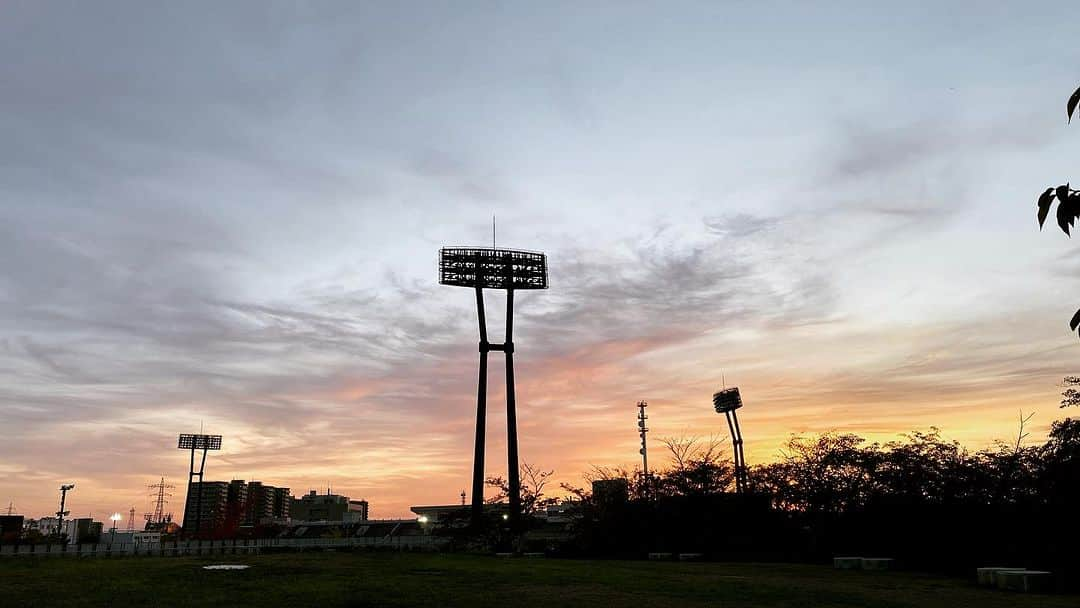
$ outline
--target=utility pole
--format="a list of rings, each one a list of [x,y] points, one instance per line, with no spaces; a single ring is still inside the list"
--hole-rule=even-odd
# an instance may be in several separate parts
[[[647,461],[647,442],[646,437],[649,430],[646,425],[646,421],[648,417],[645,412],[645,409],[648,405],[644,399],[636,403],[639,410],[638,415],[638,425],[641,443],[641,447],[639,452],[642,457],[642,466],[644,477],[648,478],[649,471]]]

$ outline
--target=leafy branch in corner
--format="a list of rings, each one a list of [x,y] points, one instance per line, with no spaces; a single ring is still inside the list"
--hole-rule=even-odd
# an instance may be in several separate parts
[[[1065,376],[1062,385],[1064,388],[1060,404],[1060,408],[1064,408],[1074,406],[1080,406],[1080,391],[1074,387],[1080,386],[1080,377],[1074,376]]]
[[[1037,203],[1038,210],[1037,214],[1040,230],[1043,226],[1056,199],[1058,203],[1056,218],[1058,226],[1067,236],[1071,236],[1071,230],[1080,218],[1080,190],[1071,189],[1069,182],[1059,186],[1047,188],[1039,197]],[[1080,87],[1070,97],[1067,103],[1067,122],[1071,124],[1071,119],[1080,101]],[[1070,321],[1070,329],[1077,332],[1080,327],[1080,310],[1077,310]]]

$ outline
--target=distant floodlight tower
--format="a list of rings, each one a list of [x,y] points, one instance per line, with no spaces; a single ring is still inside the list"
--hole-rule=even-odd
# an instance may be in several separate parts
[[[716,412],[725,414],[733,442],[735,471],[736,491],[741,494],[746,492],[748,482],[748,478],[743,449],[743,441],[736,412],[743,405],[739,391],[737,387],[723,389],[713,394],[713,403]]]
[[[506,369],[507,436],[510,521],[511,529],[516,529],[520,514],[520,495],[513,359],[514,346],[512,340],[514,291],[546,289],[548,285],[547,261],[545,253],[511,249],[476,247],[445,247],[440,250],[439,284],[474,288],[476,297],[479,326],[479,369],[471,517],[474,527],[481,523],[483,515],[486,400],[487,378],[487,359],[489,351],[501,351],[505,353]],[[505,342],[501,344],[488,343],[483,296],[484,288],[505,290],[507,294]]]
[[[220,450],[222,435],[190,434],[179,434],[178,449],[190,450],[189,482],[187,490],[186,503],[191,504],[191,496],[192,486],[196,477],[198,477],[199,485],[196,493],[195,512],[195,527],[194,532],[198,535],[201,525],[203,482],[203,475],[208,450]],[[199,469],[195,470],[195,456],[197,449],[202,451],[201,463]],[[184,526],[189,525],[185,516]]]

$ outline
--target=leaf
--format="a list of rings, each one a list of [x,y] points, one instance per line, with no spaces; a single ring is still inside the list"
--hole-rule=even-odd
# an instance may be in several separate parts
[[[1038,209],[1038,218],[1040,230],[1042,229],[1054,197],[1054,188],[1048,188],[1039,198],[1037,203]]]
[[[1068,194],[1068,185],[1057,187],[1056,194],[1059,200],[1056,216],[1057,222],[1060,228],[1066,235],[1070,235],[1070,229],[1073,222],[1074,214],[1072,210],[1073,205]]]
[[[1080,310],[1078,310],[1073,316],[1070,322],[1070,330],[1076,331],[1080,325]]]
[[[1080,218],[1080,192],[1074,192],[1069,198],[1066,206],[1069,217],[1069,222],[1070,226],[1075,226],[1077,218]]]
[[[1080,101],[1080,87],[1070,97],[1067,103],[1067,112],[1068,122],[1072,123],[1070,122],[1075,109]]]
[[[1055,191],[1055,195],[1059,202],[1056,216],[1058,225],[1063,232],[1068,235],[1070,234],[1071,218],[1069,200],[1069,184],[1067,183],[1064,185],[1058,186]]]

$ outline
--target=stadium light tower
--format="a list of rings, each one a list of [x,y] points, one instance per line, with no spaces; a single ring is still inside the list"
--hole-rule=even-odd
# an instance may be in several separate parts
[[[735,470],[736,491],[741,494],[746,492],[748,479],[743,450],[743,441],[736,412],[743,405],[739,391],[737,387],[723,389],[713,394],[713,403],[716,412],[725,414],[733,442]]]
[[[190,450],[189,484],[188,484],[186,502],[191,504],[191,491],[194,480],[198,476],[199,484],[196,494],[195,511],[195,534],[199,533],[201,526],[203,480],[206,458],[208,450],[220,450],[222,435],[190,434],[179,434],[178,449]],[[199,469],[195,470],[195,456],[197,449],[202,451],[201,463]],[[185,516],[184,526],[189,525]]]
[[[547,261],[544,253],[520,250],[478,247],[445,247],[440,250],[439,284],[473,288],[475,292],[479,326],[479,367],[476,426],[472,488],[471,520],[474,526],[479,526],[483,516],[485,436],[487,374],[487,360],[489,351],[501,351],[505,353],[506,368],[507,444],[510,520],[511,529],[516,529],[520,514],[520,493],[513,358],[514,348],[512,337],[514,291],[519,290],[547,289],[548,285]],[[484,288],[505,290],[507,294],[505,342],[501,344],[488,343],[483,294]]]

